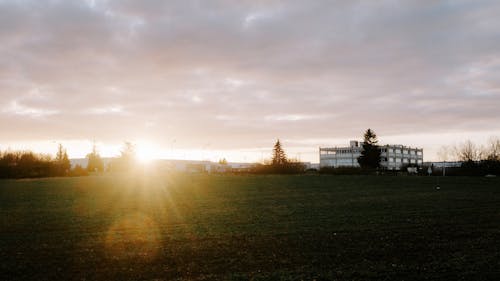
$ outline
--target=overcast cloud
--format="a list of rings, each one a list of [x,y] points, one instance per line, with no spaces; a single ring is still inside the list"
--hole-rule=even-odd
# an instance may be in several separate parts
[[[282,138],[291,150],[315,154],[318,146],[340,144],[331,142],[359,138],[367,127],[373,128],[383,143],[406,136],[484,135],[484,139],[500,132],[500,2],[496,1],[236,1],[40,1],[0,1],[0,144],[19,141],[72,140],[97,140],[104,143],[118,144],[127,139],[148,138],[163,147],[173,146],[186,149],[232,150],[271,147],[276,138]],[[429,140],[405,139],[407,145],[429,147]],[[436,144],[449,144],[449,139],[435,139]]]

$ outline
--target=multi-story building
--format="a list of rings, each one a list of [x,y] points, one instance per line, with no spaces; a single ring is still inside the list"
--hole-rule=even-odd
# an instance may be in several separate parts
[[[401,145],[383,145],[379,147],[381,154],[381,167],[391,170],[399,170],[403,167],[408,166],[422,166],[423,162],[423,149],[419,148],[413,148]],[[358,158],[360,156],[363,149],[362,142],[354,141],[350,141],[350,147],[331,147],[319,148],[320,164],[320,168],[325,167],[359,167]]]

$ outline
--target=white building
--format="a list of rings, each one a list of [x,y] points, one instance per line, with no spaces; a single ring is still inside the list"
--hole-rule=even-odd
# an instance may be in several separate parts
[[[423,162],[423,149],[417,148],[413,148],[401,145],[384,145],[379,147],[381,154],[381,166],[390,170],[399,170],[404,166],[422,166]],[[359,167],[358,158],[360,156],[363,149],[362,142],[354,141],[350,141],[350,147],[333,147],[319,148],[320,164],[320,168],[327,167],[331,167],[335,168],[342,167]]]

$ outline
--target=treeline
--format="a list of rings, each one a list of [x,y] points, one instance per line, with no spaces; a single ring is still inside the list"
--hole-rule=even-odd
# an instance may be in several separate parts
[[[66,149],[59,143],[58,150],[54,158],[47,154],[40,154],[29,151],[9,151],[0,152],[0,178],[29,178],[52,177],[75,176],[85,176],[92,172],[117,171],[129,171],[138,167],[136,162],[135,147],[132,143],[126,142],[120,156],[112,160],[106,168],[104,162],[97,150],[95,143],[91,152],[86,156],[88,163],[85,168],[79,165],[72,168]]]
[[[86,172],[83,168],[78,166],[72,169],[66,150],[60,144],[58,147],[58,151],[55,158],[49,155],[41,154],[37,154],[30,151],[10,151],[0,152],[0,178],[26,178],[49,177],[66,176],[81,175]]]
[[[451,167],[445,168],[444,174],[448,175],[473,176],[496,175],[500,175],[500,138],[496,137],[491,137],[485,145],[478,145],[469,140],[454,146],[442,146],[438,152],[438,156],[442,162],[451,161],[456,161],[461,162],[460,167]],[[442,171],[442,167],[436,170]]]
[[[88,162],[85,168],[79,165],[72,167],[66,150],[60,143],[55,158],[47,154],[40,154],[29,151],[9,151],[0,152],[0,178],[30,178],[51,177],[74,176],[86,176],[90,173],[109,172],[129,172],[141,169],[137,159],[135,147],[131,142],[125,142],[124,147],[119,156],[115,158],[105,167],[103,159],[98,152],[95,143],[91,152],[86,155]]]
[[[488,142],[484,145],[478,145],[473,142],[469,140],[457,145],[453,146],[443,146],[438,152],[438,156],[443,161],[451,160],[460,161],[466,163],[486,161],[500,161],[500,138],[496,137],[491,137]]]
[[[88,163],[86,168],[77,165],[72,168],[65,148],[60,143],[55,156],[34,153],[30,151],[0,151],[0,178],[29,178],[67,176],[82,176],[87,175],[91,172],[102,172],[107,171],[114,172],[139,170],[140,166],[137,160],[135,146],[129,142],[125,142],[123,149],[118,157],[114,158],[106,167],[94,144],[91,152],[87,155]],[[431,166],[434,176],[439,174],[469,176],[500,175],[500,138],[491,138],[487,145],[480,146],[468,141],[454,147],[443,146],[438,153],[441,162],[451,161],[460,163],[460,167],[446,167],[444,172],[442,168]],[[320,169],[319,173],[328,174],[389,174],[394,173],[398,174],[405,171],[407,166],[398,171],[386,171],[380,165],[380,153],[377,146],[376,134],[368,128],[364,136],[363,150],[358,160],[361,168],[342,168],[324,167]],[[260,174],[298,174],[306,172],[306,166],[298,160],[288,158],[279,140],[274,144],[272,158],[261,164],[257,164],[245,171],[245,173]],[[413,174],[426,174],[427,167],[421,167]],[[224,173],[232,169],[223,169]],[[225,159],[222,164],[228,165]]]
[[[88,160],[87,166],[84,168],[78,165],[72,168],[66,151],[62,145],[58,145],[58,151],[54,159],[51,155],[43,154],[39,154],[29,151],[10,151],[0,152],[0,178],[31,178],[48,177],[71,176],[84,176],[90,173],[109,172],[125,172],[144,171],[145,167],[140,165],[137,160],[135,145],[129,142],[125,142],[122,150],[119,156],[113,159],[105,166],[102,158],[98,152],[94,143],[92,150],[86,157]],[[305,172],[305,165],[297,160],[293,159],[289,159],[283,149],[278,139],[273,150],[273,154],[272,158],[264,163],[255,165],[244,173],[255,174],[298,174]],[[228,165],[225,158],[220,164]],[[154,169],[154,165],[149,165],[146,169]],[[228,172],[232,169],[224,169],[224,172]]]

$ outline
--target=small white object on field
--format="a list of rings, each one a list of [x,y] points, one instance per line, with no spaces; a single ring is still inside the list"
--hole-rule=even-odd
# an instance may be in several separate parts
[[[440,190],[440,187],[438,186],[436,186],[436,190]]]

